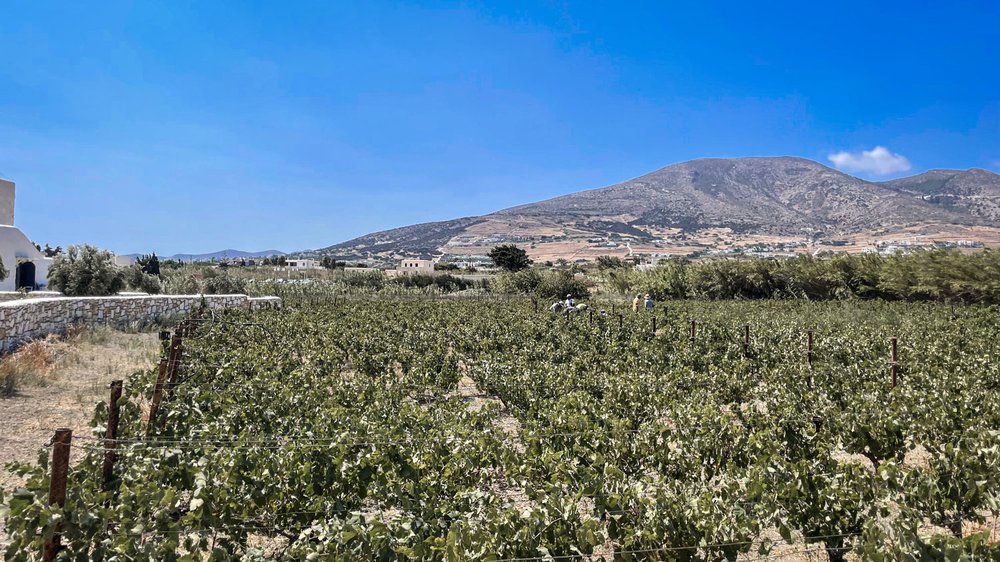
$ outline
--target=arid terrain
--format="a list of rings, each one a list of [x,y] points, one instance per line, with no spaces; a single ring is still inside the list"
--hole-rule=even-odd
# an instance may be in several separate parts
[[[996,246],[1000,241],[1000,175],[984,170],[939,170],[886,182],[866,181],[801,157],[702,159],[673,165],[616,185],[574,193],[481,216],[415,225],[374,233],[316,251],[346,259],[389,260],[404,256],[441,256],[451,259],[482,255],[499,243],[514,243],[526,249],[535,261],[591,259],[599,255],[632,255],[663,256],[742,251],[776,254],[813,253],[824,251],[878,251],[880,247],[906,245]]]
[[[24,373],[26,379],[18,391],[10,398],[0,398],[0,465],[16,462],[35,461],[48,442],[57,427],[72,428],[74,437],[89,437],[91,419],[97,402],[108,399],[108,385],[111,380],[125,378],[134,371],[149,368],[156,362],[159,348],[155,333],[123,333],[104,328],[80,331],[62,339],[50,338],[32,343],[13,355],[4,357],[0,369],[10,370],[11,364],[20,363],[18,371]],[[19,477],[4,469],[0,474],[0,488],[9,489],[19,484]],[[0,553],[5,536],[0,523]],[[80,450],[73,450],[73,456],[80,457]]]

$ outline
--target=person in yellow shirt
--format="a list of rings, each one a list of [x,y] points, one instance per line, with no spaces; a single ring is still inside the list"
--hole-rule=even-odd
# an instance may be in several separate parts
[[[632,302],[632,306],[633,312],[638,312],[639,310],[640,305],[642,302],[642,295],[637,294],[633,300]]]

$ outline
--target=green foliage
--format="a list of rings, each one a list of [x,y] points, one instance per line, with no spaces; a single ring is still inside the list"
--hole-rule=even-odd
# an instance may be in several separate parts
[[[191,274],[172,274],[166,276],[163,285],[163,292],[168,294],[185,295],[200,294],[203,290],[198,278]]]
[[[346,272],[342,279],[343,283],[348,287],[353,288],[367,289],[377,291],[385,287],[387,279],[385,273],[380,270],[370,270],[364,269],[359,271]]]
[[[529,268],[532,262],[528,257],[527,252],[513,244],[506,244],[494,247],[487,255],[494,263],[499,268],[509,272],[517,272]]]
[[[136,263],[144,274],[157,276],[160,275],[160,261],[155,252],[148,255],[142,255],[137,259]]]
[[[123,271],[114,265],[114,255],[110,252],[90,245],[74,246],[70,245],[65,254],[57,255],[48,271],[49,287],[70,296],[106,296],[115,294],[125,288],[125,279]]]
[[[158,276],[149,274],[144,271],[141,266],[137,264],[124,269],[124,275],[127,287],[131,290],[145,292],[151,294],[159,294],[162,290],[162,286]]]
[[[672,259],[646,272],[612,269],[605,272],[606,284],[618,293],[650,292],[655,298],[751,299],[791,298],[813,300],[849,299],[853,298],[921,301],[942,300],[975,303],[1000,303],[1000,251],[989,249],[974,253],[945,250],[926,251],[887,257],[872,254],[852,255],[842,254],[825,258],[806,256],[790,259],[714,259],[695,262]]]
[[[451,275],[404,275],[392,279],[391,283],[407,288],[417,288],[436,287],[443,292],[451,292],[469,289],[473,286],[473,282]]]
[[[206,294],[245,294],[247,290],[246,283],[244,280],[225,274],[221,274],[205,278],[201,286],[201,293]]]
[[[570,271],[548,271],[536,269],[526,269],[522,271],[502,273],[492,281],[491,290],[496,293],[503,294],[524,294],[549,299],[560,299],[571,293],[575,298],[585,298],[589,296],[589,289],[583,281],[576,278]]]
[[[603,255],[597,257],[596,262],[597,265],[600,270],[611,270],[631,267],[632,266],[620,257],[614,256]]]
[[[326,269],[331,269],[342,268],[345,266],[345,262],[339,262],[333,257],[325,256],[320,259],[320,266]]]
[[[602,552],[619,560],[731,560],[786,556],[788,548],[826,551],[830,560],[990,560],[1000,554],[986,532],[953,536],[927,527],[925,521],[954,530],[956,521],[980,522],[998,509],[1000,479],[1000,359],[995,343],[997,307],[898,303],[875,301],[671,301],[652,335],[649,314],[613,315],[597,301],[591,317],[535,313],[529,299],[351,299],[326,304],[292,300],[283,310],[223,312],[185,343],[179,383],[169,388],[153,425],[142,420],[157,370],[136,373],[126,381],[114,479],[106,489],[100,481],[103,450],[89,439],[80,439],[69,481],[66,508],[48,507],[48,449],[34,463],[14,466],[27,485],[3,492],[9,560],[35,553],[59,525],[73,559],[115,560],[414,560],[597,559]],[[888,384],[888,335],[900,337],[900,385]],[[92,424],[97,432],[107,421],[107,405],[99,405]],[[803,354],[806,329],[815,335],[811,364]],[[751,324],[751,348],[744,351],[742,325]],[[697,338],[689,340],[688,319],[697,319]]]

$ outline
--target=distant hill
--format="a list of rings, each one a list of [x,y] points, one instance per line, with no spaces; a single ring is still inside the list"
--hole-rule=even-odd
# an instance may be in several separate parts
[[[953,208],[990,222],[1000,221],[1000,175],[981,169],[963,170],[932,170],[915,176],[888,181],[880,184],[896,191],[918,196],[928,202]]]
[[[226,259],[253,258],[267,257],[277,255],[286,255],[285,252],[274,250],[268,250],[256,252],[252,252],[230,249],[202,254],[176,254],[168,256],[158,256],[162,259],[169,259],[181,261],[209,261]],[[127,254],[131,257],[138,257],[143,254]]]
[[[572,258],[637,251],[672,253],[737,243],[830,239],[842,244],[895,233],[903,235],[932,232],[961,233],[1000,228],[1000,175],[977,169],[965,171],[941,170],[888,182],[868,182],[801,157],[756,157],[727,159],[709,158],[675,164],[625,182],[506,209],[487,215],[414,225],[378,232],[320,249],[320,253],[354,257],[384,257],[481,254],[497,243],[512,242],[526,246],[534,256]]]

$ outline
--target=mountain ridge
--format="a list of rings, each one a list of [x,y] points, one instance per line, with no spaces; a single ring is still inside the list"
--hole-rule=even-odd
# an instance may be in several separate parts
[[[685,248],[712,245],[712,236],[723,238],[718,244],[777,239],[814,241],[827,238],[859,238],[931,228],[978,235],[979,230],[1000,228],[1000,176],[986,170],[936,170],[883,182],[866,181],[803,157],[704,158],[672,164],[618,184],[575,192],[478,216],[412,225],[376,232],[321,249],[317,252],[357,258],[483,254],[492,243],[508,242],[527,244],[530,251],[549,244],[548,254],[591,255],[601,247],[584,248],[580,240],[614,249],[646,244],[648,251],[670,247],[682,253]],[[552,244],[564,244],[562,250]]]
[[[231,249],[227,249],[219,251],[199,254],[179,253],[167,256],[157,256],[161,259],[168,259],[180,261],[209,261],[230,258],[254,258],[287,255],[286,253],[276,250],[267,250],[254,252]],[[139,257],[145,254],[137,253],[132,254],[126,254],[127,257]]]

